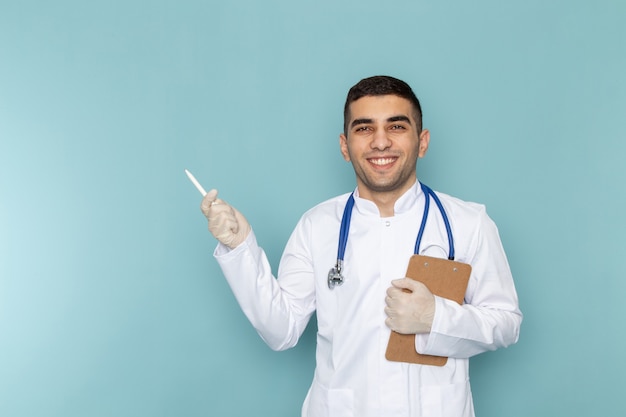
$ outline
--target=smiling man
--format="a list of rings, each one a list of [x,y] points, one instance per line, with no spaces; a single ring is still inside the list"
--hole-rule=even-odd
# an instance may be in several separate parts
[[[265,255],[244,216],[217,196],[217,190],[211,190],[202,201],[201,208],[208,220],[209,229],[219,242],[214,254],[245,314],[264,340],[272,349],[281,350],[295,346],[314,312],[318,323],[315,375],[302,409],[302,415],[310,417],[341,416],[472,417],[474,412],[469,379],[469,358],[483,352],[507,346],[517,341],[522,318],[510,269],[495,225],[482,205],[462,201],[442,193],[435,193],[417,180],[416,161],[426,154],[430,139],[429,131],[422,128],[422,114],[419,101],[409,86],[400,80],[385,75],[363,79],[349,90],[344,110],[344,131],[340,136],[340,149],[344,158],[352,164],[356,175],[356,188],[351,192],[320,203],[303,215],[287,244],[275,279]],[[408,262],[414,251],[431,257],[452,258],[472,266],[463,305],[435,295],[423,284],[405,277]],[[444,367],[391,361],[384,357],[391,330],[415,336],[414,349],[416,353],[449,357]],[[431,199],[436,201],[441,213],[427,205]],[[454,237],[454,247],[450,245],[448,229]]]
[[[352,162],[357,178],[357,184],[361,197],[375,202],[381,212],[381,216],[388,217],[393,215],[393,206],[396,200],[416,183],[416,160],[426,154],[430,138],[428,130],[421,130],[421,118],[410,101],[396,95],[363,96],[350,103],[347,110],[348,129],[340,137],[341,151],[346,161]]]

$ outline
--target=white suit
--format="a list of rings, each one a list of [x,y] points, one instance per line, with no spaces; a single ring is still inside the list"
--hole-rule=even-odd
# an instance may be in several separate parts
[[[294,347],[315,310],[318,325],[315,375],[301,414],[310,417],[378,416],[469,417],[474,415],[468,372],[468,358],[485,351],[507,346],[517,341],[522,318],[510,270],[495,226],[482,205],[464,202],[444,194],[438,193],[452,226],[457,261],[470,263],[472,271],[463,307],[452,301],[436,297],[436,308],[431,333],[416,336],[416,350],[421,353],[449,357],[447,365],[440,367],[391,362],[384,358],[390,331],[385,325],[384,300],[391,281],[405,276],[408,261],[413,252],[425,201],[421,188],[417,183],[396,202],[394,217],[381,218],[375,203],[358,197],[356,191],[343,272],[345,283],[330,290],[327,284],[328,270],[335,265],[340,225],[348,194],[333,198],[316,206],[303,215],[286,246],[278,272],[278,279],[274,279],[265,255],[252,232],[245,242],[231,251],[219,243],[215,255],[243,311],[264,340],[272,349],[281,350]],[[448,240],[442,216],[432,203],[420,249],[420,254],[445,258],[448,253]]]

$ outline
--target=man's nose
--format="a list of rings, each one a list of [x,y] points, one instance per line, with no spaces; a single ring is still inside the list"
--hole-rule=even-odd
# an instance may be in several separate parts
[[[391,141],[389,138],[385,129],[377,129],[374,134],[372,138],[371,147],[372,149],[383,150],[388,149],[391,145]]]

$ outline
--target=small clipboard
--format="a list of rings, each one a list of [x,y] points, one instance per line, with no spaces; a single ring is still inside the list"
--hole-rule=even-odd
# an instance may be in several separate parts
[[[413,255],[410,259],[406,276],[413,279],[424,283],[433,294],[442,297],[455,301],[459,304],[463,304],[463,302],[471,271],[471,265],[450,260],[420,255]],[[392,331],[390,337],[385,355],[388,360],[392,361],[437,366],[445,366],[448,357],[418,354],[415,349],[415,334],[402,334]]]

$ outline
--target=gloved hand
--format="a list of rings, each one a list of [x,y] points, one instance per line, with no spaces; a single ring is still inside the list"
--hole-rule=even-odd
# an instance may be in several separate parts
[[[218,191],[214,189],[206,194],[201,203],[201,209],[208,221],[208,228],[215,238],[222,243],[232,249],[241,244],[247,237],[251,230],[249,223],[241,213],[222,200],[217,198]]]
[[[402,334],[417,334],[430,332],[435,312],[435,297],[427,287],[422,283],[409,278],[402,278],[404,279],[392,280],[392,286],[387,291],[385,312],[388,317],[385,322],[388,327],[392,330]]]

